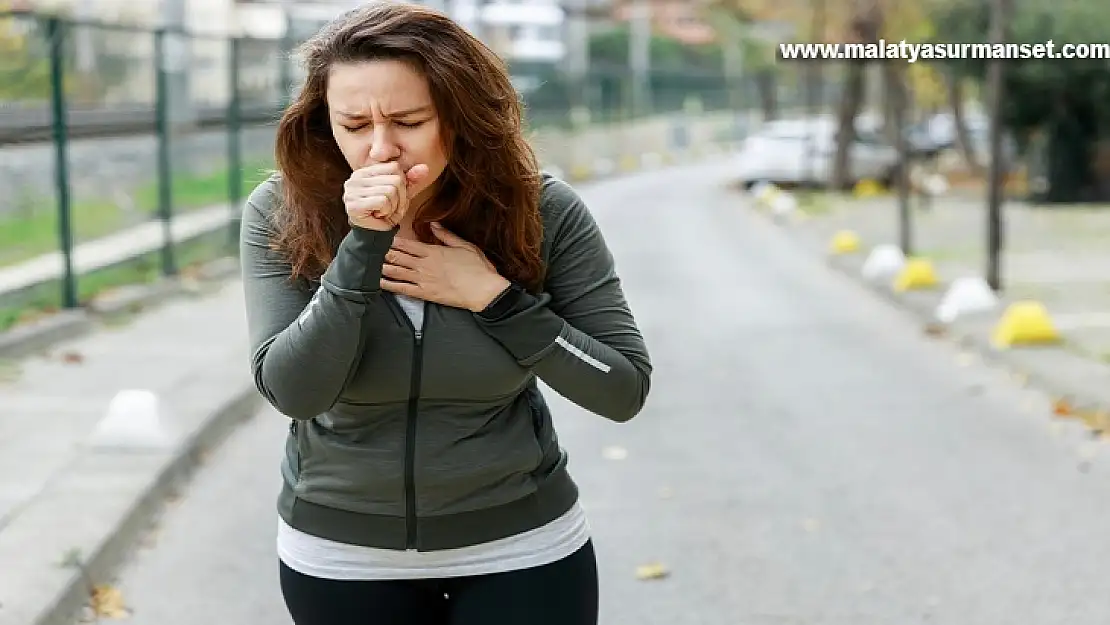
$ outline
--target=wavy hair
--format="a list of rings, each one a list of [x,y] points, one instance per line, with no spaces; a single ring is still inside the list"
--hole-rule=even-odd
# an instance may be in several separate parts
[[[537,292],[542,284],[544,269],[541,255],[542,225],[539,209],[541,176],[537,158],[523,133],[523,107],[504,63],[492,51],[446,15],[424,6],[380,1],[350,11],[330,23],[300,47],[299,56],[307,76],[303,87],[278,123],[275,152],[277,168],[282,177],[282,205],[277,214],[277,236],[273,246],[290,261],[294,278],[318,279],[333,258],[338,244],[350,229],[342,203],[343,184],[352,171],[335,142],[330,129],[326,98],[328,74],[334,65],[385,59],[411,63],[427,80],[434,105],[439,115],[448,162],[428,201],[414,217],[414,228],[419,239],[427,243],[436,241],[429,225],[434,220],[480,248],[503,276]]]

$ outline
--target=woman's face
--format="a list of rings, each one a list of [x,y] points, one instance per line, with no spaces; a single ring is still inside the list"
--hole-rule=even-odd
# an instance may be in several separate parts
[[[427,199],[422,193],[430,189],[446,167],[447,157],[442,140],[440,123],[425,78],[409,64],[395,60],[376,60],[351,64],[338,64],[332,67],[329,76],[326,95],[332,132],[338,147],[353,170],[375,163],[398,161],[405,171],[418,164],[426,165],[430,172],[410,192],[409,198]]]

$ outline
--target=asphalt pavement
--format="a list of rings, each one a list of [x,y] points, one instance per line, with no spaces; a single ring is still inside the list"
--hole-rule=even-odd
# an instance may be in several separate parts
[[[1104,589],[1110,542],[1105,444],[1088,438],[1080,427],[1051,421],[1046,397],[920,330],[920,325],[805,252],[726,189],[727,165],[696,165],[593,183],[580,188],[609,240],[657,369],[647,408],[630,424],[614,424],[588,414],[549,392],[557,425],[591,520],[600,559],[603,625],[995,625],[1103,625],[1110,620]],[[206,464],[122,574],[119,584],[136,625],[287,625],[278,589],[273,549],[279,454],[286,421],[267,409],[237,432]],[[636,567],[658,563],[670,573],[662,579],[638,580]]]

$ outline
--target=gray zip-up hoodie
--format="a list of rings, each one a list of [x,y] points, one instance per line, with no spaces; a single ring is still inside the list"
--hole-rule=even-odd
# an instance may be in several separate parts
[[[414,328],[392,294],[380,289],[381,267],[396,233],[354,228],[339,244],[335,258],[318,282],[301,286],[290,280],[290,264],[270,248],[281,196],[281,177],[275,174],[252,191],[243,211],[241,254],[254,379],[261,394],[279,411],[293,419],[282,465],[284,484],[277,509],[284,520],[300,530],[337,541],[383,548],[433,550],[476,544],[535,528],[560,516],[577,500],[577,488],[566,469],[567,457],[556,436],[550,411],[536,384],[537,377],[582,408],[620,423],[639,413],[648,395],[651,366],[647,349],[625,299],[611,254],[588,208],[568,184],[545,174],[541,204],[547,277],[540,296],[517,292],[508,307],[494,317],[427,302],[422,328]]]

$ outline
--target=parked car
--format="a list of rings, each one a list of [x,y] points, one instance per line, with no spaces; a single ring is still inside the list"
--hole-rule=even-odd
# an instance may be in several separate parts
[[[786,186],[811,187],[829,187],[836,142],[837,121],[831,116],[770,121],[745,138],[735,158],[740,180],[747,189],[761,181]],[[849,156],[849,186],[863,179],[872,179],[889,185],[895,178],[898,168],[898,156],[896,148],[868,124],[857,124],[856,137]]]

